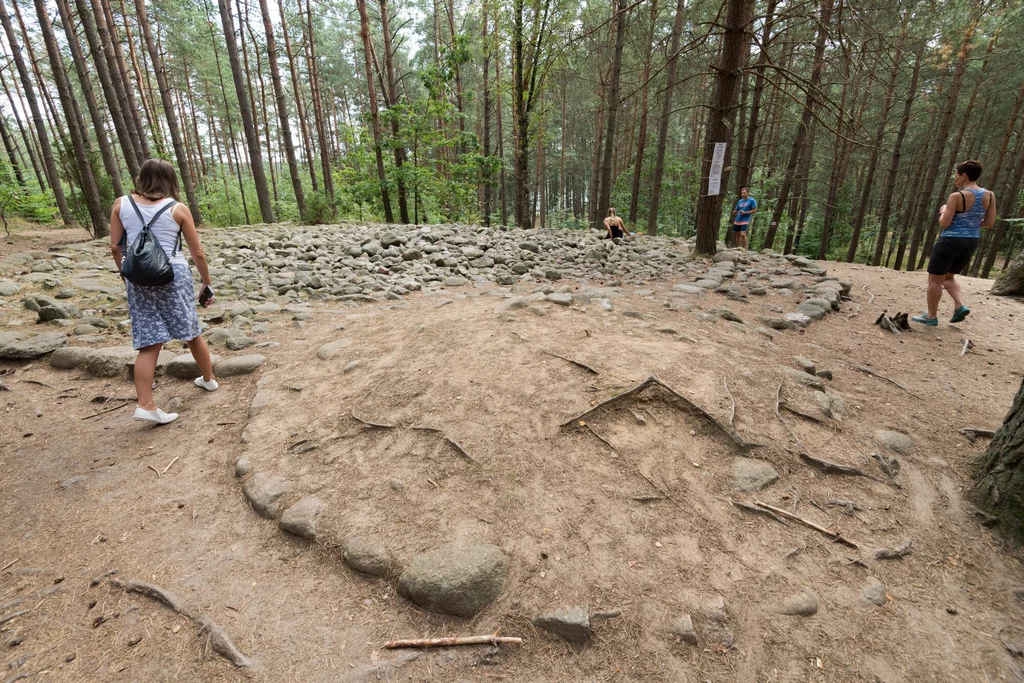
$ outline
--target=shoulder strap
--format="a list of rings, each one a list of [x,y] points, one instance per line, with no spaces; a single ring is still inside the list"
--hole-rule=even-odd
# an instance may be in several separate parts
[[[962,190],[958,190],[958,193],[961,197],[961,208],[955,210],[955,213],[961,213],[966,211],[966,199],[964,194]]]

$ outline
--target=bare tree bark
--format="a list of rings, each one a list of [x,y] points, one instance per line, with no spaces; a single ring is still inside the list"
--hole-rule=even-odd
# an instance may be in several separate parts
[[[196,224],[202,224],[202,216],[191,178],[190,167],[174,111],[174,106],[170,89],[160,56],[153,41],[149,26],[144,0],[135,0],[138,22],[155,71],[164,111],[182,182],[188,204]]]
[[[108,73],[111,96],[117,98],[120,94],[124,99],[122,112],[125,128],[135,156],[136,168],[133,174],[133,179],[137,174],[138,168],[149,156],[149,147],[146,132],[135,96],[134,90],[117,33],[117,29],[112,17],[108,0],[98,0],[92,3],[92,10],[103,54],[108,66]]]
[[[17,183],[23,187],[27,184],[24,177],[19,159],[18,150],[0,110],[0,136],[12,170]]]
[[[483,60],[482,67],[483,89],[482,115],[483,119],[482,128],[482,150],[485,162],[482,177],[482,221],[484,226],[489,226],[492,207],[492,181],[489,163],[491,152],[491,140],[490,136],[491,122],[492,95],[489,79],[490,63],[493,48],[488,31],[490,8],[488,0],[484,0],[482,12],[482,52]]]
[[[266,34],[268,59],[273,89],[279,116],[280,136],[283,142],[293,190],[300,216],[305,217],[306,213],[305,198],[291,133],[284,89],[281,80],[277,59],[274,34],[269,11],[267,0],[259,0],[265,35]]]
[[[319,190],[307,122],[300,90],[300,82],[297,67],[297,62],[292,52],[285,10],[285,0],[279,0],[278,4],[282,25],[282,31],[285,44],[285,56],[289,66],[297,114],[300,125],[300,139],[304,150],[307,167],[310,174],[312,187],[315,192]]]
[[[734,129],[738,94],[746,42],[746,33],[749,29],[754,7],[754,0],[728,0],[726,7],[725,33],[722,41],[721,56],[717,69],[715,90],[711,100],[701,174],[701,189],[706,190],[705,179],[710,177],[715,142],[726,143],[726,160],[734,143]],[[711,255],[717,251],[717,239],[720,228],[723,196],[720,190],[714,194],[702,192],[698,199],[696,213],[696,234],[695,251],[699,254]],[[727,180],[721,183],[727,187]]]
[[[109,233],[107,221],[101,206],[98,189],[89,157],[90,149],[87,138],[83,136],[84,123],[80,119],[74,97],[64,69],[64,63],[53,32],[44,0],[35,0],[37,18],[50,63],[51,71],[65,115],[77,165],[81,187],[92,224],[93,237],[103,237]]]
[[[630,224],[635,224],[637,219],[639,195],[647,134],[647,127],[649,111],[648,102],[649,86],[652,51],[646,52],[642,76],[642,88],[641,93],[639,130],[637,136],[637,146],[631,194],[628,220]],[[647,43],[653,45],[658,9],[658,0],[651,0],[648,37]],[[564,177],[564,142],[563,144],[563,179]],[[565,125],[563,114],[563,130]]]
[[[651,188],[651,204],[648,215],[647,234],[653,236],[658,232],[658,218],[667,145],[669,121],[671,117],[672,96],[675,85],[682,30],[685,18],[685,0],[677,0],[675,16],[672,31],[671,43],[667,68],[667,78],[663,95],[662,110],[659,122],[657,150]]]
[[[5,7],[4,0],[0,0],[0,19],[8,39],[8,45],[23,86],[25,98],[28,102],[33,118],[40,146],[44,169],[59,212],[65,225],[72,226],[76,223],[65,198],[57,169],[56,163],[46,130],[46,126],[32,85],[32,78],[24,62],[13,25]]]
[[[26,130],[22,122],[21,117],[16,107],[12,107],[12,113],[29,157],[38,183],[41,191],[46,192],[47,186],[43,171],[40,167],[35,150],[37,144],[32,135],[31,130]],[[14,102],[5,78],[3,74],[3,69],[0,69],[0,83],[9,102]],[[17,74],[12,74],[12,78],[17,79]]]
[[[760,41],[755,80],[753,90],[745,143],[738,151],[736,186],[738,190],[750,184],[750,176],[755,154],[755,142],[760,126],[761,101],[763,97],[765,70],[768,63],[768,49],[773,38],[772,31],[774,25],[775,13],[779,0],[768,0]]]
[[[237,44],[235,40],[233,21],[228,0],[217,0],[231,69],[250,160],[250,171],[253,178],[263,223],[274,223],[275,219],[268,189],[259,141],[256,131],[248,93],[241,69]]]
[[[333,201],[334,195],[333,179],[330,162],[330,148],[324,118],[323,104],[319,71],[315,46],[315,38],[311,7],[312,0],[307,0],[306,7],[306,43],[310,85],[312,96],[313,111],[317,133],[324,190],[328,197]]]
[[[387,0],[379,0],[385,53],[385,68],[387,80],[385,92],[386,107],[390,110],[398,103],[399,96],[394,64],[394,52]],[[406,183],[404,177],[403,166],[406,160],[406,149],[400,138],[400,126],[397,112],[391,111],[390,120],[393,142],[392,142],[397,178],[397,190],[400,220],[404,224],[409,224],[410,220],[407,201]],[[461,81],[459,81],[460,87],[460,114],[461,112]],[[454,23],[452,29],[454,36]],[[486,64],[484,70],[486,75]]]
[[[122,196],[124,192],[121,181],[121,170],[116,162],[106,133],[105,122],[98,106],[83,52],[74,28],[71,10],[68,0],[55,0],[73,61],[75,66],[80,86],[92,124],[104,169],[110,179],[115,196]]]
[[[371,125],[374,141],[374,149],[377,172],[386,222],[393,223],[394,219],[387,186],[383,158],[376,92],[374,84],[372,62],[372,45],[370,36],[369,19],[366,7],[366,0],[356,0],[360,18],[360,33],[363,43],[365,59],[365,71],[368,91]]]
[[[599,189],[599,197],[596,220],[599,221],[608,215],[613,178],[612,160],[615,138],[617,117],[620,104],[620,83],[622,56],[624,46],[627,15],[624,5],[624,0],[613,0],[613,21],[615,38],[609,82],[609,91],[607,100],[606,131],[604,138],[604,153],[600,168]]]

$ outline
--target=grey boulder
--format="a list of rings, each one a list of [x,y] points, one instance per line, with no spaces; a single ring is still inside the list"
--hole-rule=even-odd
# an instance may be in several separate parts
[[[343,560],[347,566],[362,573],[372,576],[382,577],[386,576],[391,572],[392,564],[390,555],[382,545],[372,540],[357,536],[347,540],[343,551]]]
[[[471,542],[464,542],[446,546],[419,556],[413,560],[399,578],[399,592],[418,605],[432,611],[464,617],[473,617],[490,604],[502,590],[507,570],[504,553],[495,545]]]
[[[266,359],[263,355],[253,354],[227,358],[217,362],[214,366],[214,374],[219,377],[229,377],[250,374],[266,363]]]
[[[771,465],[764,461],[751,458],[737,458],[734,462],[734,488],[741,492],[749,492],[763,489],[777,481],[779,477],[778,473]]]
[[[274,519],[280,510],[283,497],[292,490],[289,482],[279,477],[262,473],[256,473],[243,484],[243,493],[257,513],[268,519]]]
[[[570,606],[568,607],[560,607],[535,617],[532,621],[532,625],[551,633],[574,645],[585,645],[590,638],[592,632],[588,607]]]
[[[44,333],[24,340],[11,342],[0,346],[0,360],[32,360],[52,352],[66,345],[67,341],[66,335],[58,333]]]
[[[912,439],[907,435],[900,432],[889,430],[878,430],[874,435],[876,440],[882,445],[890,450],[903,455],[908,455],[913,454],[914,446]]]
[[[317,526],[320,517],[326,509],[326,503],[315,497],[306,497],[285,509],[278,522],[279,527],[286,532],[308,539],[315,539]]]

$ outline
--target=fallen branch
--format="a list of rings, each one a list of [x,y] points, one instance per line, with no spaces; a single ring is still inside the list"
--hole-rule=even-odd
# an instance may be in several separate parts
[[[805,525],[827,536],[840,543],[852,548],[857,549],[857,545],[848,539],[844,538],[839,532],[826,528],[797,515],[771,505],[757,501],[755,501],[754,505]]]
[[[190,619],[200,627],[199,635],[207,635],[204,647],[209,646],[216,652],[230,661],[237,667],[251,667],[253,662],[238,650],[224,631],[208,617],[202,614],[195,614],[189,609],[174,595],[157,585],[144,582],[129,580],[123,581],[114,577],[109,583],[127,592],[139,594],[159,602],[177,613]]]
[[[969,349],[973,347],[973,344],[969,338],[965,338],[964,341],[963,346],[959,354],[959,357],[963,357]]]
[[[859,371],[870,376],[872,376],[887,382],[901,389],[911,395],[917,398],[922,398],[917,394],[916,394],[901,384],[889,378],[864,367],[856,365],[849,365]]]
[[[908,539],[898,547],[894,549],[883,548],[875,553],[875,558],[881,560],[900,559],[912,553],[912,539]]]
[[[395,428],[395,425],[374,422],[360,417],[353,410],[351,413],[351,417],[355,420],[371,428],[384,429],[391,429]]]
[[[540,350],[546,354],[566,361],[594,375],[600,375],[599,371],[584,363],[575,359],[568,357],[543,349]]]
[[[522,639],[517,637],[501,637],[493,635],[485,635],[483,636],[471,636],[440,638],[414,639],[394,640],[385,642],[383,647],[386,649],[442,647],[486,644],[495,646],[505,644],[522,644]]]
[[[118,405],[92,414],[80,419],[85,420],[94,418],[110,412],[112,412],[123,408],[130,404],[127,402],[123,402]]]
[[[789,525],[784,519],[773,512],[762,508],[735,500],[731,500],[733,505],[745,511],[769,517],[784,525]]]
[[[53,386],[41,381],[33,379],[23,379],[19,381],[24,383],[31,384],[53,389]]]
[[[617,452],[615,448],[608,439],[600,435],[590,424],[586,425],[587,430],[597,438],[608,446],[613,452]]]
[[[165,475],[171,467],[178,460],[180,456],[175,456],[173,460],[162,470],[161,475]]]
[[[4,571],[6,570],[15,564],[20,561],[21,558],[14,558],[16,559],[12,560],[5,565],[1,568],[0,567],[0,571]]]
[[[698,405],[676,391],[656,377],[652,375],[632,388],[600,403],[579,415],[568,420],[561,425],[562,429],[571,427],[575,428],[586,426],[586,419],[593,415],[614,404],[636,395],[652,385],[657,385],[683,403],[692,411],[702,417],[721,432],[726,435],[737,448],[744,450],[762,446],[761,444],[744,441],[732,428],[724,424]]]
[[[995,434],[995,431],[975,428],[964,428],[959,431],[972,443],[978,438],[993,438]]]
[[[801,460],[827,474],[839,474],[855,476],[862,476],[877,481],[883,481],[883,480],[858,468],[839,464],[828,461],[811,456],[806,453],[800,453],[799,456]]]
[[[159,471],[153,466],[151,465],[147,465],[147,467],[153,471],[155,472],[158,477],[158,479],[161,475]]]
[[[727,378],[723,377],[723,382],[725,390],[729,397],[731,401],[731,407],[729,419],[728,423],[730,428],[734,428],[734,423],[736,411],[736,402],[728,386]]]
[[[454,450],[460,455],[464,457],[472,462],[476,463],[477,462],[462,446],[452,439],[450,437],[444,436],[444,441]]]
[[[873,303],[873,301],[875,297],[876,296],[867,289],[867,285],[863,285],[862,287],[862,291],[866,292],[869,296],[870,297],[868,302],[869,304]]]

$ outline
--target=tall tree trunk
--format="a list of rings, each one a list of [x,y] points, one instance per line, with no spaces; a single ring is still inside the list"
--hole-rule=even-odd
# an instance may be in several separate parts
[[[92,224],[93,237],[102,237],[108,234],[108,224],[101,205],[98,189],[90,161],[90,146],[83,134],[84,125],[79,116],[75,99],[65,72],[63,59],[53,32],[44,0],[35,0],[37,18],[50,63],[51,71],[65,115],[76,161],[83,194]]]
[[[926,219],[935,213],[927,209],[935,200],[933,193],[939,167],[942,161],[949,132],[957,106],[959,94],[967,67],[971,46],[978,20],[973,18],[964,32],[957,55],[951,83],[942,112],[938,119],[938,125],[932,134],[934,140],[922,189],[920,193],[907,263],[907,270],[916,269],[917,256],[921,243]]]
[[[904,16],[900,38],[897,44],[880,116],[879,125],[870,151],[867,169],[856,216],[854,221],[852,234],[847,254],[846,261],[853,263],[858,249],[861,232],[873,186],[873,182],[877,167],[878,158],[884,138],[896,83],[902,66],[903,48],[909,17],[909,11]]]
[[[279,116],[279,126],[280,136],[283,142],[293,190],[300,216],[305,218],[306,214],[305,198],[291,133],[284,88],[282,84],[277,60],[274,33],[269,12],[267,0],[259,0],[261,12],[267,43],[267,53],[273,89]]]
[[[1023,81],[1005,130],[1003,139],[993,172],[986,184],[990,187],[996,187],[1005,161],[1008,144],[1017,120],[1018,115],[1024,102],[1024,83]],[[987,249],[979,249],[984,252],[984,257],[977,258],[972,269],[972,274],[977,274],[979,264],[983,262],[982,277],[987,278],[993,266],[1006,230],[1006,222],[1001,219],[987,237]],[[1014,209],[1016,202],[1016,191],[1000,198],[1001,203],[1005,204],[1004,214],[1008,215]],[[1019,152],[1015,152],[1015,156],[1011,158],[1011,172],[1009,176],[1019,182],[1019,175],[1014,173],[1012,160],[1019,157]],[[1017,149],[1024,140],[1024,125],[1018,134]],[[1008,182],[1005,187],[1010,191],[1012,183]]]
[[[259,141],[256,131],[248,93],[241,69],[237,44],[235,40],[233,21],[228,0],[217,0],[231,69],[250,160],[250,165],[263,223],[274,223],[275,219],[264,169]],[[143,0],[136,0],[137,4]]]
[[[923,42],[916,48],[916,57],[911,79],[898,132],[892,148],[892,155],[886,179],[883,186],[883,193],[881,202],[879,231],[871,264],[878,267],[881,263],[891,214],[892,200],[901,159],[903,143],[911,115],[912,108],[917,92],[917,86],[923,59],[925,46]]]
[[[607,127],[604,142],[604,152],[600,170],[599,201],[597,215],[597,221],[608,215],[613,179],[612,159],[615,139],[617,115],[620,105],[620,77],[627,19],[624,0],[613,0],[613,21],[615,28],[615,39],[609,83],[610,87],[608,96],[606,122]]]
[[[483,91],[482,114],[483,118],[482,129],[482,140],[484,163],[482,178],[482,222],[484,226],[490,226],[490,218],[492,207],[493,182],[491,176],[490,165],[491,148],[490,139],[492,96],[489,79],[490,63],[492,55],[492,46],[488,30],[488,25],[490,9],[488,0],[484,0],[482,12],[482,50],[483,62],[482,67]]]
[[[763,246],[769,249],[773,246],[778,224],[781,219],[791,188],[792,180],[799,158],[799,154],[818,104],[817,91],[824,68],[824,54],[826,41],[829,33],[833,9],[833,0],[820,0],[820,14],[811,74],[800,123],[797,128],[793,146],[783,180]]]
[[[42,171],[40,168],[35,151],[34,151],[36,144],[30,131],[26,131],[25,127],[22,122],[17,107],[12,107],[12,113],[29,157],[38,183],[41,191],[45,192],[47,188],[47,184]],[[3,75],[3,70],[0,68],[0,83],[9,102],[14,102],[7,84],[6,79]],[[17,75],[13,73],[12,78],[17,79]]]
[[[245,11],[244,28],[239,36],[244,49],[245,42],[244,35],[248,31],[253,46],[256,63],[256,79],[259,86],[260,96],[260,114],[256,119],[257,129],[261,118],[263,123],[264,139],[267,155],[267,164],[269,171],[274,202],[279,203],[279,197],[273,151],[269,109],[267,105],[266,89],[263,74],[262,62],[258,42],[250,24],[248,0],[245,0]],[[251,72],[246,64],[247,79],[251,100],[255,95],[252,85]],[[242,53],[247,55],[247,50]]]
[[[86,106],[93,125],[94,133],[104,168],[110,179],[115,196],[121,197],[124,193],[121,181],[121,170],[116,162],[106,133],[105,122],[97,102],[83,52],[74,28],[71,10],[68,0],[56,0],[59,13]]]
[[[651,187],[651,204],[648,215],[647,234],[653,236],[658,232],[658,215],[661,195],[668,135],[668,129],[671,116],[672,95],[675,86],[676,74],[682,31],[685,18],[685,0],[677,0],[676,9],[671,38],[671,43],[667,67],[667,78],[663,96],[661,115],[659,121],[657,149]]]
[[[37,137],[39,141],[46,176],[63,222],[71,227],[76,223],[65,198],[52,149],[47,134],[44,119],[34,92],[31,76],[24,62],[13,25],[5,7],[5,0],[0,0],[0,18],[7,36],[10,51],[22,83],[25,98],[28,102],[33,117]]]
[[[135,0],[138,22],[154,69],[168,127],[187,201],[196,224],[202,224],[202,218],[198,201],[191,178],[190,166],[179,128],[170,89],[160,56],[153,41],[143,0]]]
[[[1022,382],[1007,416],[993,438],[987,450],[975,463],[975,475],[976,481],[971,497],[980,507],[999,519],[1001,531],[1015,541],[1024,540],[1024,382]]]
[[[501,88],[500,69],[501,59],[499,54],[495,59],[495,77],[494,88],[496,95],[495,105],[496,117],[496,131],[498,138],[498,155],[501,160],[499,175],[499,194],[502,216],[502,226],[508,226],[507,183],[505,165],[505,152],[503,130],[503,112],[501,96]],[[497,16],[496,12],[495,33],[497,33]]]
[[[105,51],[91,11],[86,0],[76,0],[76,5],[81,23],[97,73],[97,79],[100,83],[117,138],[129,173],[133,178],[137,175],[140,163],[137,158],[136,151],[124,119],[121,99],[114,87]],[[62,17],[66,32],[70,31],[71,21]],[[123,190],[114,188],[118,195],[123,194]],[[73,41],[73,47],[77,47],[77,41]],[[60,0],[60,6],[67,0]],[[83,74],[80,70],[79,74],[80,80]],[[120,174],[116,175],[119,183]],[[70,16],[70,7],[67,12]]]
[[[297,61],[292,52],[285,10],[284,0],[279,0],[278,4],[282,26],[282,32],[285,43],[285,55],[290,71],[297,114],[300,125],[300,141],[304,150],[307,167],[310,174],[312,188],[315,192],[319,190],[307,123],[300,88],[300,81],[297,66]]]
[[[742,148],[738,150],[737,171],[737,190],[750,184],[751,169],[753,164],[755,152],[755,141],[759,131],[760,121],[761,102],[763,95],[765,76],[765,70],[768,63],[768,48],[773,38],[771,32],[774,25],[775,13],[779,0],[768,0],[761,37],[754,84],[745,141]]]
[[[397,189],[400,219],[403,224],[410,224],[410,219],[407,201],[407,192],[403,169],[406,158],[406,149],[400,138],[400,127],[398,114],[392,111],[390,118],[393,142],[392,142],[397,178]],[[399,97],[394,64],[394,52],[387,0],[379,0],[380,7],[385,55],[385,68],[387,80],[386,97],[386,105],[390,111],[398,103]],[[486,63],[484,69],[486,79]]]
[[[312,0],[307,0],[306,9],[306,42],[310,84],[313,104],[313,112],[317,131],[324,190],[328,197],[333,201],[334,195],[333,178],[331,174],[329,145],[324,115],[321,87],[315,44],[315,38],[311,7]]]
[[[135,96],[135,90],[128,71],[108,0],[99,0],[91,4],[103,52],[106,58],[110,78],[111,94],[115,98],[122,94],[124,98],[122,112],[127,134],[130,139],[138,167],[149,157],[149,146],[146,132]],[[133,176],[137,175],[137,169]]]
[[[0,112],[0,138],[2,142],[11,166],[11,169],[18,184],[23,187],[27,184],[23,174],[17,148],[2,114]]]
[[[640,122],[637,137],[637,146],[631,194],[628,220],[630,224],[635,224],[637,219],[639,195],[647,133],[647,126],[649,110],[648,103],[648,97],[652,51],[646,51],[642,79],[642,84],[640,108]],[[651,0],[650,17],[650,24],[648,34],[648,43],[653,45],[655,29],[657,21],[658,0]]]
[[[717,68],[715,91],[712,97],[705,140],[706,148],[702,159],[701,185],[703,190],[705,180],[711,173],[714,147],[716,142],[726,142],[726,160],[734,143],[734,129],[738,93],[746,43],[745,37],[751,21],[754,7],[754,0],[728,0],[726,8],[726,20],[719,64]],[[714,194],[702,193],[698,199],[696,211],[696,234],[695,251],[699,254],[711,255],[717,251],[717,239],[721,222],[723,196],[721,190]],[[722,185],[727,187],[727,179],[723,179]]]
[[[356,0],[360,18],[360,33],[363,44],[365,59],[365,70],[367,85],[372,132],[374,140],[374,149],[377,171],[386,223],[393,223],[394,219],[387,187],[383,158],[376,92],[374,84],[372,62],[372,44],[370,36],[369,18],[366,6],[366,0]]]

